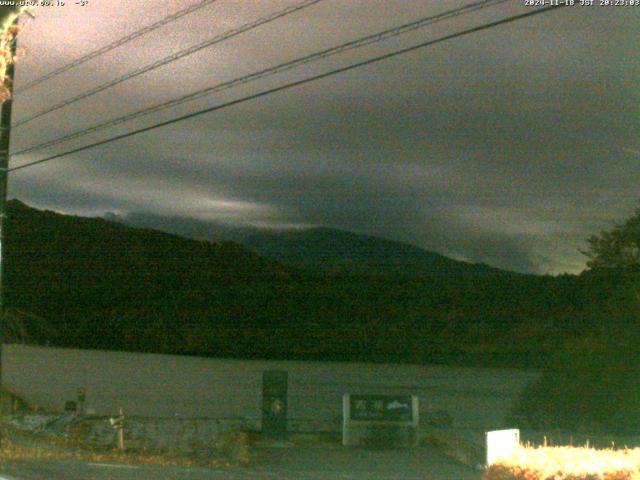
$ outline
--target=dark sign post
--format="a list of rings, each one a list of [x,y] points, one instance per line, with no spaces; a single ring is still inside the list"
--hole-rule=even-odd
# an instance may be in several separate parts
[[[283,439],[286,435],[287,429],[287,403],[288,375],[286,371],[263,371],[263,378],[262,413],[262,433],[266,437]]]
[[[77,391],[78,409],[78,414],[80,415],[84,415],[84,406],[86,398],[86,389],[83,387],[79,387]]]

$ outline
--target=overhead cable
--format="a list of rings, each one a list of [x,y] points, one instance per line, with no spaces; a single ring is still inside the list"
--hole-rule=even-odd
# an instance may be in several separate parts
[[[74,68],[114,49],[132,41],[161,27],[171,23],[181,18],[213,3],[219,0],[201,0],[201,1],[167,16],[156,22],[133,32],[118,39],[98,49],[84,55],[38,78],[27,83],[16,90],[13,95],[18,95],[54,77]]]
[[[223,33],[203,42],[179,51],[145,66],[136,69],[124,75],[93,88],[85,91],[75,96],[47,108],[13,124],[12,128],[18,128],[40,117],[68,106],[72,104],[85,99],[119,84],[195,53],[201,50],[222,42],[248,31],[286,16],[323,1],[324,0],[304,0],[302,2],[278,11]]]
[[[565,3],[537,9],[524,13],[508,17],[464,30],[435,39],[427,41],[339,68],[266,90],[221,104],[129,132],[66,151],[41,159],[29,162],[9,169],[10,172],[27,168],[99,146],[103,145],[166,126],[189,119],[279,92],[316,81],[411,52],[460,37],[475,33],[565,7]]]
[[[145,116],[191,101],[248,83],[272,76],[318,60],[356,49],[413,31],[435,23],[509,1],[510,0],[482,0],[468,5],[447,11],[392,28],[307,55],[246,75],[205,88],[159,104],[124,115],[65,135],[60,137],[21,149],[13,153],[12,157],[53,146],[71,140]]]

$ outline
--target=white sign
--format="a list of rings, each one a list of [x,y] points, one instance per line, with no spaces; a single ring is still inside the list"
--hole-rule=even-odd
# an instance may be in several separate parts
[[[486,432],[486,464],[490,465],[502,458],[510,456],[520,444],[520,433],[519,429],[510,429],[504,430]]]

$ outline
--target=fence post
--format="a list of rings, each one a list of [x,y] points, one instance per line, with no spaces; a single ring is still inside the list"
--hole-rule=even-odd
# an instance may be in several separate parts
[[[124,439],[124,421],[125,419],[122,407],[119,407],[119,416],[116,418],[110,418],[109,421],[112,427],[117,430],[118,444],[118,450],[125,450]]]
[[[118,432],[118,446],[120,450],[124,450],[125,449],[124,440],[124,416],[122,407],[120,407],[119,412],[120,417],[122,420],[119,427]]]

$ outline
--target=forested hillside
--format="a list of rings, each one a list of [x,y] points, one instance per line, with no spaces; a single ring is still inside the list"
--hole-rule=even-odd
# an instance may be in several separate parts
[[[133,228],[101,219],[74,217],[36,210],[14,200],[9,206],[6,227],[6,292],[9,308],[45,319],[51,328],[39,330],[32,340],[65,346],[232,357],[385,361],[516,366],[543,366],[550,352],[564,341],[600,326],[608,307],[619,304],[617,292],[598,284],[598,277],[554,277],[511,274],[481,275],[456,272],[410,277],[391,274],[333,274],[294,269],[263,258],[236,244],[190,240],[151,230]]]

